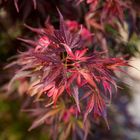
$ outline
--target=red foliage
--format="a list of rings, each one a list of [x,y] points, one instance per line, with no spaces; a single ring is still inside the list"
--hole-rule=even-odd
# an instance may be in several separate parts
[[[128,3],[121,0],[105,0],[104,2],[99,0],[86,0],[85,3],[89,6],[88,12],[85,13],[84,18],[84,23],[77,22],[79,21],[69,19],[65,21],[58,9],[59,17],[59,30],[49,23],[46,24],[46,27],[37,29],[26,25],[26,27],[36,33],[40,37],[35,41],[18,38],[32,46],[27,51],[23,52],[17,56],[17,61],[12,64],[19,66],[21,68],[16,71],[16,74],[11,81],[9,85],[9,89],[13,81],[21,79],[27,81],[29,85],[26,92],[31,96],[35,96],[37,101],[43,98],[43,104],[41,101],[42,110],[37,108],[37,113],[33,116],[39,116],[39,118],[35,121],[30,129],[33,129],[41,124],[50,122],[52,124],[58,120],[58,122],[63,122],[69,126],[68,128],[70,128],[76,131],[76,123],[73,123],[73,118],[79,119],[83,121],[85,125],[89,126],[89,118],[91,118],[95,121],[101,117],[107,122],[107,104],[109,104],[114,92],[114,89],[117,90],[117,85],[115,71],[122,71],[120,67],[128,66],[127,62],[121,57],[110,57],[108,50],[105,28],[106,24],[113,26],[116,25],[115,21],[117,20],[123,22],[125,10],[129,8]],[[17,10],[18,12],[18,0],[14,0]],[[32,2],[35,9],[37,1],[33,0]],[[80,4],[84,1],[76,1]],[[83,131],[85,127],[81,127]],[[101,51],[100,48],[104,48]]]
[[[52,98],[53,103],[57,105],[57,101],[60,96],[64,96],[65,91],[71,96],[75,99],[75,102],[80,113],[82,105],[82,99],[81,101],[82,96],[87,96],[84,99],[87,103],[86,111],[82,109],[82,112],[85,112],[85,121],[87,116],[91,112],[93,112],[94,116],[102,116],[106,120],[107,115],[106,114],[106,104],[104,100],[112,96],[112,84],[117,88],[116,83],[113,78],[114,76],[113,72],[116,70],[120,70],[120,66],[127,66],[127,62],[120,58],[103,58],[104,54],[94,51],[90,51],[87,47],[83,46],[84,44],[83,34],[73,33],[69,31],[61,14],[60,15],[60,26],[59,30],[53,29],[52,33],[45,29],[40,30],[40,35],[43,36],[39,39],[35,48],[30,49],[26,52],[20,54],[17,63],[21,68],[17,74],[28,72],[22,77],[34,77],[30,84],[30,87],[28,91],[31,96],[36,95],[38,98],[44,94],[47,94],[48,98]],[[84,95],[80,95],[79,89],[84,91]],[[100,88],[100,83],[104,88],[104,92]],[[28,41],[22,40],[29,44],[32,41]],[[33,31],[39,31],[34,29]],[[71,31],[73,29],[70,27]],[[85,36],[88,34],[84,34]]]

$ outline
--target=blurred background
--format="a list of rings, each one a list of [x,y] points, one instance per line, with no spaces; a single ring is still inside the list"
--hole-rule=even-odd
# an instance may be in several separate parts
[[[29,132],[28,133],[28,129],[33,121],[25,112],[21,111],[22,106],[26,105],[26,98],[22,93],[22,87],[19,91],[19,95],[15,91],[17,85],[13,87],[12,92],[6,92],[6,85],[8,81],[12,76],[11,74],[13,70],[9,69],[7,70],[3,69],[5,65],[9,63],[8,59],[16,54],[18,50],[24,50],[24,45],[16,38],[20,36],[29,37],[33,37],[33,34],[27,29],[23,26],[23,22],[33,26],[39,26],[43,25],[47,16],[45,13],[49,13],[50,15],[55,16],[48,10],[54,9],[54,5],[45,5],[49,7],[48,9],[43,7],[44,4],[39,6],[43,9],[38,9],[34,11],[31,7],[24,7],[24,3],[21,8],[20,15],[16,10],[14,5],[11,0],[4,5],[0,1],[0,88],[1,86],[0,93],[0,140],[50,140],[47,136],[48,134],[45,128],[46,126],[42,126]],[[140,140],[140,52],[140,39],[138,34],[132,33],[130,40],[126,42],[126,38],[128,38],[129,34],[129,29],[127,21],[124,28],[120,27],[121,41],[123,42],[119,47],[121,51],[125,54],[131,54],[131,58],[129,59],[129,63],[136,68],[130,67],[124,70],[128,72],[129,76],[123,74],[117,73],[121,80],[117,83],[121,86],[120,87],[117,94],[114,94],[111,106],[108,107],[108,117],[110,128],[110,130],[107,130],[103,123],[94,125],[92,129],[93,135],[92,133],[88,140],[113,140]],[[138,21],[140,21],[140,15],[138,12]],[[137,26],[140,27],[140,23],[138,22]],[[77,16],[80,11],[76,11]],[[114,48],[113,51],[119,50]],[[124,51],[121,47],[125,47]],[[66,16],[70,13],[65,13]]]

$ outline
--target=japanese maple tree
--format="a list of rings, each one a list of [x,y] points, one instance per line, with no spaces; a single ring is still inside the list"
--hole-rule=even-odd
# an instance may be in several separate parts
[[[8,87],[9,91],[16,80],[21,86],[23,81],[26,81],[28,86],[23,90],[30,98],[33,97],[35,102],[29,102],[31,105],[31,109],[26,109],[32,116],[36,118],[29,130],[31,130],[43,124],[47,124],[49,126],[50,136],[54,139],[58,139],[57,135],[60,140],[69,138],[69,136],[72,132],[77,138],[86,139],[89,132],[90,132],[91,122],[96,122],[103,119],[109,130],[109,125],[107,117],[107,106],[110,105],[112,97],[117,91],[117,79],[116,72],[124,72],[122,67],[129,67],[128,62],[122,54],[118,58],[116,54],[113,56],[110,50],[110,44],[109,35],[115,34],[115,39],[119,37],[119,25],[122,25],[125,20],[125,16],[131,15],[131,9],[132,2],[123,0],[78,0],[72,1],[68,0],[61,3],[67,6],[66,3],[74,3],[76,8],[82,11],[80,15],[81,19],[79,21],[69,16],[69,11],[64,12],[64,14],[59,2],[55,5],[57,9],[53,15],[47,13],[48,17],[44,27],[35,28],[25,24],[25,27],[35,34],[36,39],[26,39],[22,37],[17,38],[28,45],[27,51],[21,52],[16,56],[16,60],[7,65],[6,68],[16,67],[15,75],[10,82]],[[40,8],[42,3],[46,3],[47,6],[52,4],[48,0],[44,1],[31,0],[30,5],[26,5],[24,0],[24,7],[29,6],[35,10]],[[19,0],[13,0],[16,10],[20,13],[20,7],[23,3]],[[55,16],[57,23],[51,21],[51,16]],[[107,27],[113,31],[113,33],[107,31]],[[135,25],[135,20],[133,16],[133,22]],[[7,4],[7,1],[2,2]]]

